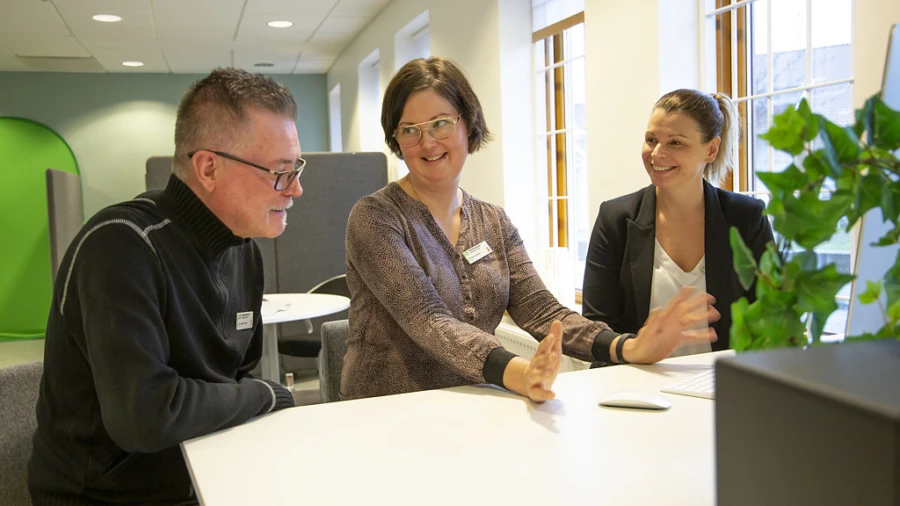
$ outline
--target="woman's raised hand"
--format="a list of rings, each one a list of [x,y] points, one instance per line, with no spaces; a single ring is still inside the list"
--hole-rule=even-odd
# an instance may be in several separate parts
[[[651,313],[645,324],[638,332],[636,337],[625,342],[621,352],[628,363],[654,363],[667,357],[681,345],[699,342],[713,342],[717,340],[716,332],[708,324],[718,320],[721,316],[713,306],[715,300],[711,295],[687,286],[681,290],[666,306]]]

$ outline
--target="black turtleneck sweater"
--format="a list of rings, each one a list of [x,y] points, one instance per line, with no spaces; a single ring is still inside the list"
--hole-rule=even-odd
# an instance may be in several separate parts
[[[261,252],[252,240],[236,237],[183,182],[173,176],[164,191],[148,192],[131,201],[108,207],[91,218],[68,248],[57,277],[46,335],[44,371],[37,408],[38,425],[29,470],[29,485],[35,504],[174,504],[192,499],[191,483],[179,445],[182,441],[240,424],[272,408],[272,389],[248,375],[260,359],[262,346],[261,302],[264,290]],[[252,324],[238,327],[238,313],[252,313]]]

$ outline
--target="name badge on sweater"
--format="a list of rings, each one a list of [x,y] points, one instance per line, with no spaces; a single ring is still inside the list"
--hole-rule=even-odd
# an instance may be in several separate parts
[[[241,312],[237,313],[236,318],[236,330],[240,330],[251,329],[253,325],[253,312],[251,311],[249,312]]]
[[[463,252],[463,255],[470,265],[493,252],[491,248],[486,241],[482,241],[482,242],[474,246]]]

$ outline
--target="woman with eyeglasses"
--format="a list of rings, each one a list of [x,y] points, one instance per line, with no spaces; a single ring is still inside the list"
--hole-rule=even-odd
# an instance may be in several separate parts
[[[590,321],[558,303],[541,281],[516,230],[501,207],[478,200],[458,186],[467,156],[483,147],[490,139],[481,106],[462,71],[450,60],[436,57],[409,61],[390,82],[383,101],[382,124],[387,145],[409,167],[409,175],[358,201],[348,220],[346,246],[347,280],[352,296],[349,317],[350,330],[342,375],[341,397],[351,399],[479,383],[493,383],[540,402],[553,398],[552,385],[559,371],[562,353],[584,360],[647,363],[655,362],[686,342],[713,341],[716,335],[709,329],[694,333],[687,329],[717,317],[706,295],[686,289],[636,335],[614,333],[606,323]],[[506,310],[519,326],[541,341],[535,356],[527,361],[504,349],[493,333]]]

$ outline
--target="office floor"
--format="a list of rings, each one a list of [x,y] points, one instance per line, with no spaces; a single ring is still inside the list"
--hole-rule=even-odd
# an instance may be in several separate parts
[[[44,343],[43,339],[32,340],[0,342],[0,368],[43,360]],[[295,379],[294,398],[297,405],[308,405],[321,403],[318,375],[315,370],[301,370],[294,373]]]

